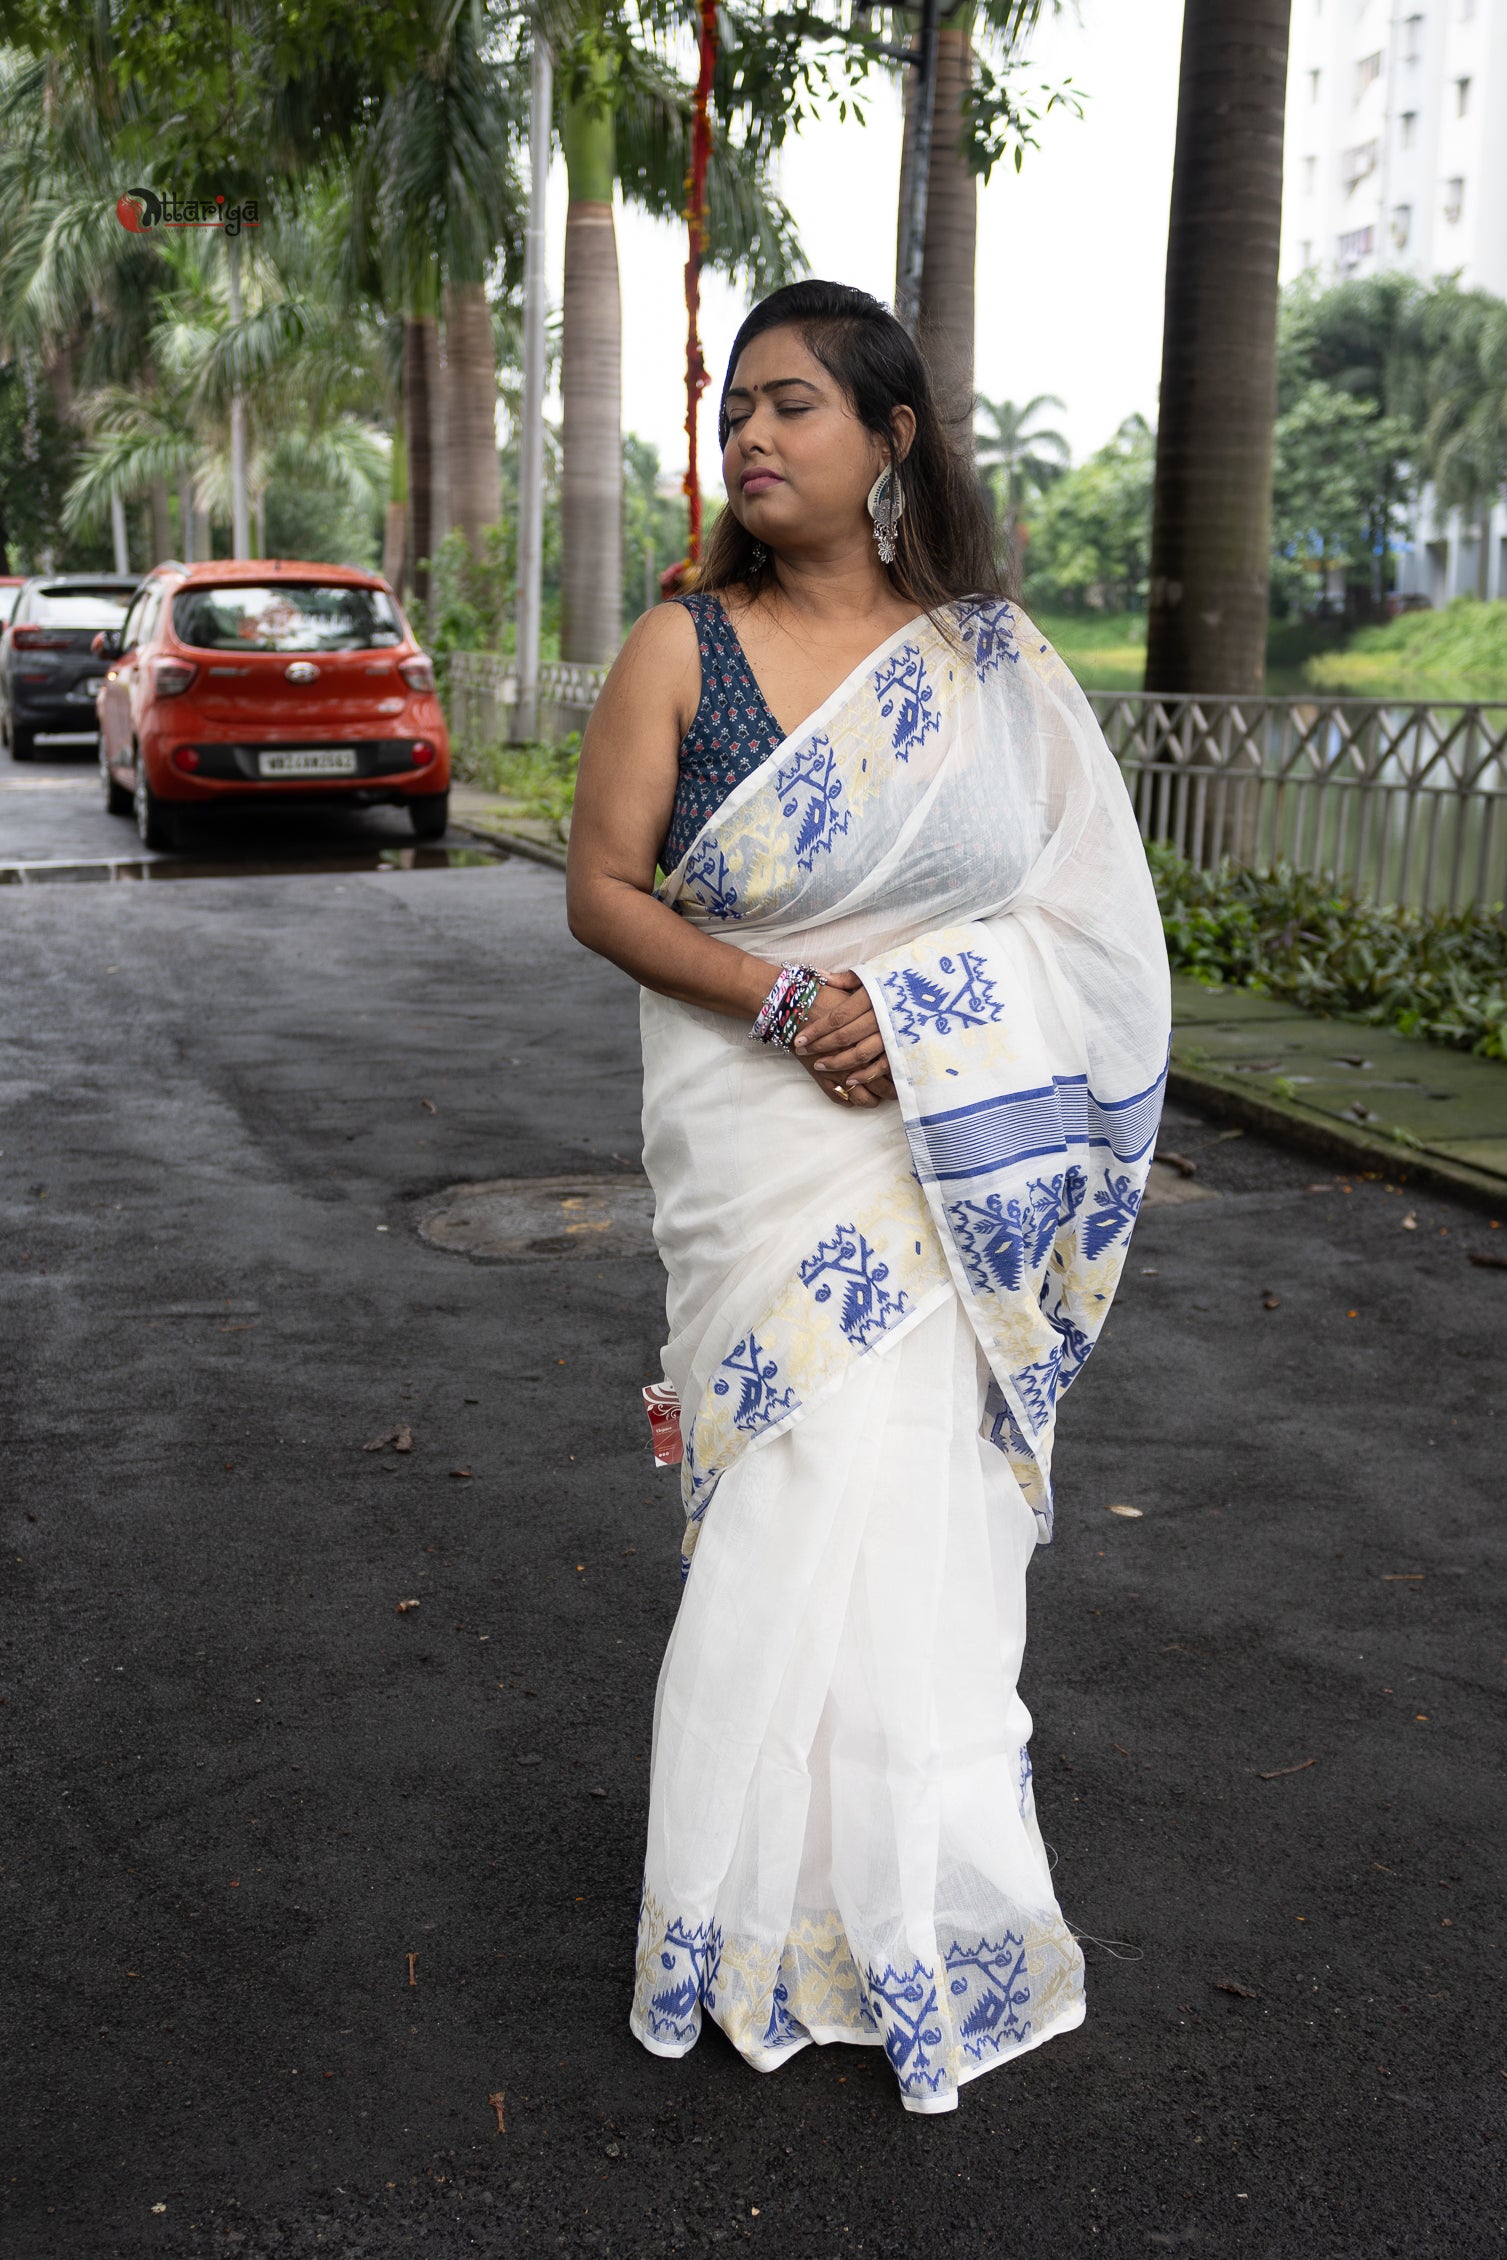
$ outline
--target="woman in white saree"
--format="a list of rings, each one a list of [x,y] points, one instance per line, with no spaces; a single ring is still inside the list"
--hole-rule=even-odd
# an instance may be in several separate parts
[[[752,2065],[769,2071],[812,2041],[882,2044],[908,2111],[951,2110],[962,2082],[1082,2021],[1082,1956],[1057,1907],[1033,1798],[1021,1669],[1027,1561],[1051,1529],[1050,1459],[1056,1400],[1088,1357],[1114,1290],[1151,1158],[1168,1047],[1168,979],[1156,905],[1126,794],[1082,693],[1000,584],[977,485],[944,436],[915,346],[877,301],[837,285],[807,282],[763,302],[735,342],[721,419],[728,498],[695,596],[640,620],[603,691],[584,744],[569,859],[572,931],[641,982],[647,1167],[670,1292],[664,1375],[679,1407],[688,1576],[658,1685],[633,2031],[653,2054],[684,2054],[708,2012]]]

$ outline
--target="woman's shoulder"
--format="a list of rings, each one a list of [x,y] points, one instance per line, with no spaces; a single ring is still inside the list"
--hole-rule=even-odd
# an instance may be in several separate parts
[[[681,602],[667,601],[650,608],[633,624],[613,664],[598,703],[619,711],[662,712],[667,708],[688,721],[700,697],[700,656],[697,623]]]

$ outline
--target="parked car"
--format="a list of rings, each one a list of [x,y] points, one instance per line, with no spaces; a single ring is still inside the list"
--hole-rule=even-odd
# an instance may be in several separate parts
[[[0,637],[0,723],[13,760],[30,760],[38,732],[90,733],[96,725],[95,696],[103,671],[92,644],[97,633],[119,627],[138,584],[137,576],[59,574],[30,577],[19,588],[11,615]]]
[[[135,816],[144,843],[156,848],[173,846],[182,811],[222,804],[325,801],[402,805],[419,839],[439,838],[448,822],[450,747],[431,662],[413,636],[390,587],[374,571],[294,561],[223,562],[158,568],[144,581],[123,623],[96,638],[97,655],[109,664],[98,694],[101,768],[108,810]]]
[[[0,630],[10,620],[20,590],[25,584],[25,575],[0,574]]]

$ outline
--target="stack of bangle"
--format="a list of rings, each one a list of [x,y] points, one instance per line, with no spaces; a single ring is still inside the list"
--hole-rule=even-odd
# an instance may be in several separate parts
[[[812,967],[788,965],[782,967],[750,1030],[751,1040],[789,1051],[808,1018],[825,978]]]

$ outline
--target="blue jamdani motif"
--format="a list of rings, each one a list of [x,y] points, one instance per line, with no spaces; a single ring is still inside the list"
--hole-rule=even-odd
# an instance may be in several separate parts
[[[835,840],[848,832],[852,813],[839,807],[844,795],[836,755],[829,738],[819,731],[801,745],[793,760],[777,769],[773,788],[781,799],[783,817],[793,824],[793,850],[798,866],[809,873],[819,853],[831,853]]]
[[[902,966],[884,976],[883,984],[898,1039],[907,1044],[918,1043],[925,1028],[945,1037],[960,1029],[980,1027],[1003,1020],[1005,1007],[996,994],[996,985],[985,971],[982,954],[966,950],[939,957],[935,976],[912,966]]]
[[[712,918],[731,921],[741,917],[738,891],[731,878],[726,860],[714,837],[707,837],[696,846],[687,864],[684,879],[685,888],[698,896]]]
[[[672,2046],[690,2046],[698,2036],[700,2003],[709,1995],[722,1951],[722,1934],[715,1922],[693,1926],[678,1917],[667,1925],[658,1954],[659,1972],[643,2008],[650,2037]]]
[[[881,2032],[885,2052],[904,2092],[920,2096],[937,2093],[947,2080],[944,2025],[939,2012],[935,1971],[919,1959],[907,1970],[899,1973],[887,1964],[881,1973],[871,1965],[865,1972],[865,1987],[871,2012]]]
[[[956,1940],[946,1951],[947,1982],[955,2022],[965,2053],[978,2063],[986,2052],[997,2052],[1007,2044],[1018,2047],[1031,2035],[1030,2017],[1031,1989],[1022,1935],[1007,1931],[997,1943],[983,1938],[971,1949]]]
[[[1018,667],[1021,655],[1017,637],[1014,610],[1010,604],[1003,602],[996,604],[983,604],[961,612],[958,623],[960,636],[973,661],[978,680],[983,681],[1007,663]]]
[[[956,1245],[972,1281],[982,1292],[1001,1289],[1014,1293],[1046,1259],[1059,1226],[1074,1218],[1087,1190],[1083,1172],[1071,1169],[1050,1178],[1029,1181],[1021,1198],[994,1192],[980,1201],[961,1201],[951,1204],[945,1213]]]
[[[753,1332],[737,1343],[721,1364],[718,1377],[712,1384],[713,1395],[725,1398],[736,1383],[741,1393],[733,1417],[736,1428],[748,1433],[764,1429],[790,1412],[796,1402],[794,1389],[778,1389],[779,1368],[776,1360],[769,1356]]]
[[[941,729],[941,717],[937,707],[935,689],[929,680],[919,646],[908,642],[875,669],[873,685],[881,717],[894,723],[891,740],[897,759],[908,763],[911,752],[924,743],[927,736]]]
[[[1141,1205],[1142,1191],[1128,1174],[1120,1175],[1109,1174],[1103,1187],[1095,1190],[1092,1211],[1084,1222],[1084,1241],[1086,1253],[1092,1260],[1100,1255],[1123,1235],[1128,1238]]]
[[[839,1226],[833,1238],[820,1242],[815,1252],[801,1262],[799,1276],[805,1286],[817,1284],[814,1299],[819,1305],[830,1301],[835,1284],[843,1290],[838,1322],[845,1338],[864,1350],[910,1308],[910,1299],[903,1290],[892,1291],[885,1286],[891,1272],[855,1226]]]

